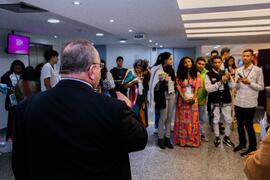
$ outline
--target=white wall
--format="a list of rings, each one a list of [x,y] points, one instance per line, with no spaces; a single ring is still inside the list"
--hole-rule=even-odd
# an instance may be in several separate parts
[[[11,32],[12,31],[6,30],[0,30],[0,76],[1,76],[10,69],[10,66],[13,60],[18,59],[23,61],[26,67],[27,65],[28,67],[28,55],[20,55],[6,54],[5,50],[7,46],[7,34]],[[16,33],[15,31],[15,34],[25,35],[30,37],[30,41],[34,43],[53,45],[53,48],[60,53],[61,51],[62,45],[63,40],[51,38],[46,36],[35,35],[31,35],[24,33]],[[5,95],[4,95],[0,93],[0,129],[6,127],[7,115],[7,111],[4,109]],[[55,67],[59,70],[59,65]]]
[[[134,61],[137,59],[149,59],[147,60],[151,61],[151,50],[153,50],[149,47],[144,46],[140,45],[130,45],[125,44],[121,45],[107,45],[106,49],[107,57],[106,59],[107,63],[107,68],[110,69],[116,66],[116,59],[118,56],[122,56],[124,59],[124,67],[128,68],[132,68],[133,66]]]

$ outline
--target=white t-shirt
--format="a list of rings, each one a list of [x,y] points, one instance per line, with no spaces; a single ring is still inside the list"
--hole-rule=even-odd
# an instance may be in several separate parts
[[[60,78],[59,74],[55,72],[55,71],[50,63],[47,63],[42,67],[40,80],[41,86],[41,91],[43,91],[47,90],[44,83],[44,79],[49,78],[50,78],[50,83],[51,87],[53,87],[59,82]]]

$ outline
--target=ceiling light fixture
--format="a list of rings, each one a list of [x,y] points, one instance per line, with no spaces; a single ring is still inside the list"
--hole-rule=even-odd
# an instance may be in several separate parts
[[[155,43],[156,47],[158,44],[159,43]]]
[[[130,34],[132,32],[134,31],[131,29],[129,29]]]
[[[160,48],[163,48],[163,45],[160,45]]]
[[[95,33],[97,34],[95,35],[100,37],[105,35],[102,33]]]
[[[240,32],[257,31],[265,31],[270,30],[270,26],[257,26],[253,27],[244,27],[228,28],[219,28],[203,29],[186,29],[186,32],[187,34],[192,33],[214,33],[225,32],[223,33],[230,32]]]
[[[270,23],[270,19],[261,19],[257,20],[250,20],[232,21],[221,21],[215,22],[197,23],[188,23],[184,24],[184,27],[187,28],[199,28],[222,27],[235,27],[248,26],[265,25],[269,25]]]
[[[57,39],[59,37],[56,35],[54,35],[54,38]]]
[[[221,3],[217,3],[216,1],[212,0],[205,0],[201,1],[195,0],[177,0],[178,5],[179,9],[192,9],[205,8],[220,7],[235,6],[248,5],[252,5],[269,3],[269,0],[255,0],[257,1],[251,0],[228,0],[224,1]]]
[[[124,40],[121,40],[118,42],[122,43],[126,43],[128,41]]]
[[[270,31],[263,31],[259,32],[244,32],[228,33],[214,33],[210,34],[212,33],[204,34],[187,34],[187,37],[190,38],[194,38],[211,37],[222,37],[239,36],[245,36],[262,35],[270,35]]]
[[[114,23],[115,22],[114,19],[110,19],[109,21],[110,23]]]
[[[182,20],[184,21],[201,20],[220,19],[225,19],[238,18],[242,18],[261,17],[265,17],[270,16],[270,9],[256,9],[254,10],[237,11],[221,12],[206,13],[190,14],[182,14]]]
[[[48,22],[51,23],[55,24],[60,22],[60,20],[56,19],[48,19]]]
[[[81,5],[81,2],[77,1],[73,1],[72,4],[75,5]]]
[[[149,42],[150,43],[154,42],[150,39]]]

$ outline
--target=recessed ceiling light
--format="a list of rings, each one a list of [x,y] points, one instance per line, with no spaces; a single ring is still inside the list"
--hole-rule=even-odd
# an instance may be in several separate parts
[[[102,33],[96,33],[96,36],[100,36],[100,37],[105,35]]]
[[[150,38],[149,42],[152,43],[152,40]]]
[[[109,21],[110,23],[114,23],[115,22],[114,19],[110,19]]]
[[[229,32],[240,32],[257,31],[266,31],[270,30],[270,26],[257,26],[253,27],[243,27],[227,28],[215,28],[207,29],[209,28],[205,29],[186,29],[186,32],[187,34],[192,33],[213,33],[226,32],[224,33]]]
[[[92,41],[91,45],[95,45]]]
[[[128,41],[124,40],[121,40],[118,42],[122,43],[126,43]]]
[[[187,34],[187,37],[190,38],[194,38],[209,37],[222,37],[237,36],[246,36],[261,35],[269,35],[270,33],[270,31],[262,31],[260,32],[243,32],[227,33],[216,33],[200,34]]]
[[[134,31],[131,29],[129,29],[130,34],[132,32]]]
[[[208,27],[206,28],[213,27],[223,27],[246,26],[266,25],[269,25],[270,23],[270,19],[261,19],[257,20],[250,20],[232,21],[221,21],[215,22],[197,23],[188,23],[184,24],[184,27],[187,28],[201,28]]]
[[[57,39],[59,37],[56,35],[54,35],[54,38]]]
[[[72,1],[73,5],[81,5],[81,2],[77,1],[73,1],[73,3]]]
[[[260,17],[265,17],[270,16],[270,9],[256,9],[254,10],[235,11],[223,12],[218,12],[206,13],[188,14],[181,14],[183,21],[200,20],[220,19],[241,18]]]
[[[48,19],[48,22],[51,23],[59,23],[61,21],[57,19]]]
[[[163,45],[160,45],[160,48],[163,48]]]
[[[155,43],[156,47],[158,44],[159,43]]]

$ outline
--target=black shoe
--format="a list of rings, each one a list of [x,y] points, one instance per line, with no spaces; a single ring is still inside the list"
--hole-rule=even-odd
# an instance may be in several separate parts
[[[221,142],[220,138],[218,137],[216,137],[214,141],[215,147],[219,146]]]
[[[248,149],[248,150],[240,154],[241,156],[245,156],[254,151],[256,151],[256,149]]]
[[[246,148],[246,145],[242,145],[240,144],[234,148],[233,151],[236,152],[240,151],[241,150]]]
[[[173,149],[174,148],[172,143],[171,142],[170,138],[166,137],[165,138],[165,146],[171,149]]]
[[[162,149],[165,149],[165,147],[163,139],[158,139],[158,143],[157,141],[158,146]]]
[[[203,135],[201,135],[201,141],[205,142],[209,142],[209,140]]]
[[[223,141],[223,143],[227,145],[227,146],[234,147],[235,146],[233,142],[232,142],[228,136],[224,136]]]

